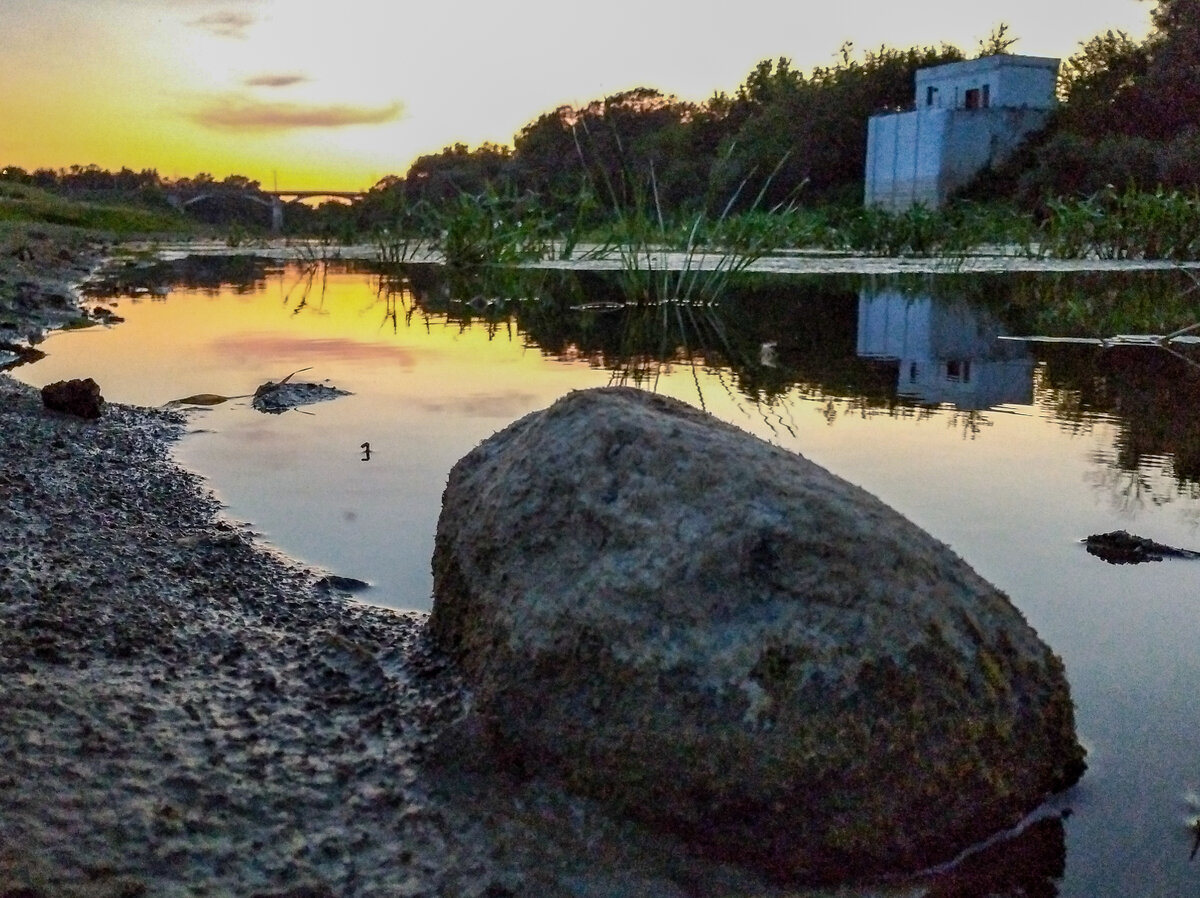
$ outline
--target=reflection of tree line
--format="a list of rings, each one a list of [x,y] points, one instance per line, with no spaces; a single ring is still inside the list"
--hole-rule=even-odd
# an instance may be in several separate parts
[[[215,295],[224,290],[231,290],[240,295],[251,294],[263,290],[268,278],[280,269],[279,263],[268,259],[250,256],[221,257],[198,255],[191,255],[178,260],[150,262],[131,260],[106,270],[86,286],[88,295],[98,297],[113,297],[143,294],[164,286]]]
[[[1193,493],[1200,491],[1200,414],[1200,368],[1161,349],[1120,347],[1101,350],[1080,347],[1046,346],[1037,351],[1044,364],[1044,384],[1038,400],[1053,410],[1055,418],[1068,428],[1086,428],[1096,415],[1112,415],[1120,423],[1111,464],[1119,470],[1134,473],[1161,465],[1164,457],[1171,458],[1171,471],[1179,487]],[[1129,485],[1142,490],[1149,483],[1142,477]]]
[[[428,266],[409,266],[380,274],[378,297],[386,326],[483,328],[490,337],[523,342],[551,357],[584,362],[608,371],[613,381],[653,387],[662,374],[687,368],[714,374],[729,391],[771,416],[789,396],[819,403],[827,420],[880,415],[921,420],[939,414],[969,438],[990,424],[986,411],[944,409],[897,395],[898,362],[858,357],[855,346],[860,292],[885,287],[948,302],[967,302],[982,315],[1000,319],[1011,333],[1088,336],[1169,331],[1200,320],[1200,294],[1180,272],[971,275],[905,278],[742,276],[716,306],[628,305],[617,277],[609,273],[495,269],[454,273]],[[1038,363],[1034,376],[1035,400],[1065,428],[1087,430],[1097,415],[1112,415],[1121,429],[1109,466],[1133,474],[1164,455],[1174,459],[1172,472],[1179,483],[1200,488],[1200,417],[1191,414],[1200,399],[1200,368],[1154,348],[1113,349],[1039,344],[1033,350]],[[251,294],[280,271],[277,262],[249,257],[217,258],[196,256],[170,263],[130,264],[109,274],[98,293],[112,296],[163,283],[211,292],[226,289]],[[318,282],[300,269],[289,297]]]
[[[648,385],[669,370],[689,366],[727,375],[736,391],[752,402],[772,404],[789,395],[831,400],[864,413],[876,413],[905,404],[895,398],[895,367],[855,356],[857,297],[852,280],[790,280],[747,277],[728,291],[717,307],[680,304],[627,304],[616,276],[600,272],[526,272],[513,280],[511,271],[500,272],[500,279],[452,277],[435,268],[409,267],[406,276],[418,303],[425,309],[446,315],[449,321],[495,329],[499,321],[513,320],[523,338],[549,356],[586,362],[609,371],[615,382]]]
[[[1098,415],[1112,416],[1117,422],[1118,430],[1112,456],[1101,461],[1119,475],[1106,485],[1131,500],[1161,502],[1172,498],[1154,483],[1163,473],[1170,475],[1171,489],[1200,495],[1200,418],[1195,413],[1200,395],[1200,351],[1176,346],[1176,354],[1154,347],[1114,347],[1102,350],[1095,347],[1040,344],[1034,351],[1039,363],[1036,385],[1037,402],[1050,411],[1060,426],[1076,431],[1089,431]],[[1165,334],[1200,321],[1200,294],[1193,279],[1182,271],[1166,270],[1154,272],[1082,273],[1035,277],[1026,275],[1015,278],[1009,312],[1023,332],[1060,336],[1110,337],[1119,334]]]
[[[865,279],[853,277],[744,278],[712,309],[663,305],[626,306],[614,279],[599,273],[541,272],[505,285],[447,282],[437,270],[414,271],[411,284],[420,303],[466,325],[514,321],[522,338],[553,357],[586,361],[611,372],[614,381],[651,386],[665,371],[694,366],[717,374],[749,402],[772,409],[787,396],[819,402],[830,424],[842,416],[927,419],[937,413],[970,438],[992,424],[985,410],[937,408],[897,394],[897,363],[859,358],[856,352],[858,297]],[[1114,349],[1038,344],[1035,402],[1050,410],[1061,426],[1085,430],[1098,414],[1118,418],[1121,430],[1110,464],[1119,471],[1136,472],[1152,457],[1174,457],[1173,474],[1181,484],[1200,484],[1200,417],[1191,413],[1200,398],[1200,369],[1163,351],[1151,348]],[[1011,333],[1088,336],[1169,331],[1200,319],[1200,300],[1178,271],[1115,274],[1081,273],[937,276],[900,280],[906,290],[948,302],[970,302],[985,317],[996,316]],[[468,300],[482,296],[499,299],[484,306]]]

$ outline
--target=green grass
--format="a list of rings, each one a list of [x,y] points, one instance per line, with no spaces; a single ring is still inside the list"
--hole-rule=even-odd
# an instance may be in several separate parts
[[[104,203],[72,200],[35,187],[0,181],[0,223],[55,225],[82,229],[119,237],[158,233],[190,233],[197,230],[196,224],[179,213],[152,209],[134,204]]]

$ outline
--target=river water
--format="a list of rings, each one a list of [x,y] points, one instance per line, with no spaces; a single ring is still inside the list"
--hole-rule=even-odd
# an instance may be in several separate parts
[[[1176,274],[869,277],[758,277],[730,291],[716,308],[676,305],[620,310],[621,287],[599,274],[547,272],[459,280],[422,268],[385,277],[364,268],[189,259],[172,266],[131,266],[108,282],[99,301],[125,319],[119,325],[58,333],[45,340],[46,359],[13,372],[34,386],[69,377],[95,377],[107,400],[154,406],[202,392],[234,398],[193,412],[176,458],[205,476],[234,519],[245,520],[282,552],[372,585],[359,599],[397,608],[429,609],[433,536],[446,476],[454,462],[488,435],[574,389],[624,382],[680,398],[823,465],[875,494],[947,544],[1007,593],[1066,664],[1090,771],[1058,804],[1072,813],[1000,867],[1067,896],[1176,895],[1200,889],[1190,824],[1200,810],[1200,560],[1116,566],[1089,555],[1079,540],[1089,534],[1124,529],[1170,544],[1200,549],[1200,371],[1192,360],[1151,348],[1114,350],[1000,340],[1000,336],[1119,326],[1187,286]],[[254,411],[247,394],[302,368],[294,379],[330,383],[353,394],[275,416]],[[973,894],[1018,894],[998,879]]]

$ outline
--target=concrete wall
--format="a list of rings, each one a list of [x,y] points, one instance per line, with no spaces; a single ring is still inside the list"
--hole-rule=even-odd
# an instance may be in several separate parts
[[[878,206],[891,210],[902,210],[919,203],[933,208],[939,206],[955,191],[965,186],[982,170],[1005,159],[1027,134],[1043,125],[1049,112],[1038,109],[991,108],[985,109],[959,109],[925,108],[912,112],[872,117],[869,121],[864,203],[868,206]]]
[[[900,210],[919,203],[933,207],[939,204],[941,195],[939,182],[950,110],[931,109],[923,111],[872,117],[868,123],[868,142],[865,204]]]
[[[1001,70],[996,86],[992,88],[992,106],[1046,110],[1052,109],[1055,104],[1055,91],[1058,69],[1057,60],[1053,60],[1054,66],[1011,66]]]
[[[1043,125],[1049,114],[1049,110],[998,108],[949,111],[938,182],[938,203],[944,201],[955,191],[967,185],[981,171],[1000,162],[1010,154],[1027,134]]]

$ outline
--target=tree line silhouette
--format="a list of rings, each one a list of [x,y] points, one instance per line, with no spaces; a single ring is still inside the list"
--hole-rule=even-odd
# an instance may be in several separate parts
[[[968,58],[960,48],[947,44],[899,49],[883,46],[860,54],[847,42],[830,64],[802,72],[786,58],[760,61],[732,93],[718,92],[704,102],[688,102],[650,87],[636,87],[577,107],[565,105],[541,114],[520,129],[510,146],[488,143],[472,148],[460,143],[417,158],[404,174],[382,178],[362,200],[349,207],[329,202],[316,211],[300,205],[286,217],[291,229],[361,232],[396,226],[417,206],[438,209],[465,195],[495,194],[535,199],[541,210],[586,224],[618,206],[650,205],[669,216],[782,206],[855,206],[861,204],[868,118],[875,113],[912,107],[914,76],[917,69]],[[1085,196],[1105,188],[1200,191],[1200,0],[1156,0],[1150,34],[1141,42],[1115,30],[1088,39],[1061,67],[1058,108],[1047,125],[1003,166],[985,173],[963,192],[970,199],[1012,201],[1035,214],[1050,198]],[[87,198],[114,191],[149,204],[165,204],[168,191],[209,186],[260,192],[259,183],[235,174],[218,182],[208,174],[167,182],[155,170],[107,172],[93,165],[61,170],[4,168],[0,177]],[[265,212],[246,203],[218,201],[198,205],[194,213],[215,223],[257,224]],[[1009,51],[1017,41],[1002,24],[977,46],[976,57]]]

